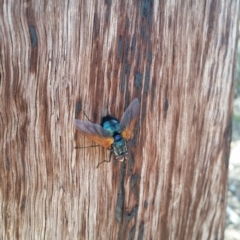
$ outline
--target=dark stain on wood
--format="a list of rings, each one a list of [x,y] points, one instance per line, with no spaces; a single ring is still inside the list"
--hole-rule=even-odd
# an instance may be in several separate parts
[[[168,98],[165,99],[164,110],[164,118],[166,118],[169,105]]]
[[[129,222],[134,216],[134,219],[137,215],[138,209],[138,205],[134,206],[132,210],[130,212],[126,212],[126,221]]]
[[[139,227],[139,231],[138,238],[136,239],[140,240],[143,240],[144,238],[144,221],[142,221]]]
[[[33,9],[31,1],[27,6],[26,11],[27,20],[28,24],[28,29],[30,37],[31,49],[31,55],[29,65],[30,63],[30,71],[35,73],[37,68],[38,58],[38,35],[36,29],[35,17],[33,13],[34,12]]]
[[[9,171],[10,169],[10,162],[8,157],[7,156],[5,163],[6,170]]]
[[[120,62],[122,58],[123,52],[123,37],[120,35],[118,38],[118,42],[117,57],[118,61]]]
[[[37,42],[37,34],[35,28],[35,26],[31,25],[30,24],[29,29],[31,44],[32,48],[34,48],[37,44],[38,40]]]
[[[150,13],[150,0],[143,0],[142,3],[142,17],[144,18],[148,18]],[[152,2],[151,3],[152,5]]]
[[[131,49],[131,57],[134,57],[134,55],[136,47],[136,34],[135,32],[132,38]]]
[[[221,44],[225,47],[224,60],[226,59],[226,56],[229,44],[229,31],[231,28],[231,20],[230,18],[231,14],[229,14],[229,18],[228,16],[225,27],[225,32],[224,30],[221,36]]]
[[[134,161],[135,163],[134,158],[134,156],[131,148],[131,144],[129,143],[128,159],[128,175],[131,175],[132,173],[132,168],[134,165]]]
[[[134,225],[131,229],[129,233],[128,239],[130,240],[134,239],[135,234],[136,230],[136,225]]]
[[[108,25],[109,21],[109,17],[111,13],[111,7],[112,1],[110,0],[105,0],[105,2],[107,6],[107,8],[105,14],[105,21]]]
[[[230,149],[225,146],[229,146],[231,142],[232,134],[232,114],[229,114],[228,124],[224,132],[223,136],[224,146],[222,146],[223,149],[227,149],[225,151],[225,165],[228,170],[229,165],[230,151]]]
[[[140,180],[140,177],[136,174],[138,173],[136,173],[132,175],[131,178],[131,190],[135,197],[135,200],[138,201],[139,201],[139,196],[140,192],[139,187],[141,178]]]
[[[82,110],[82,102],[80,101],[78,101],[75,106],[75,118],[78,118],[79,116],[79,114]]]
[[[142,79],[143,77],[141,73],[139,72],[138,71],[135,75],[135,79],[134,84],[135,86],[139,91],[142,87]]]
[[[100,26],[100,22],[97,14],[95,11],[94,15],[93,28],[93,41],[94,41],[98,40],[99,36]]]
[[[216,23],[218,9],[216,8],[218,8],[218,4],[214,1],[211,1],[210,5],[209,14],[209,22],[207,31],[207,35],[210,40],[212,38],[212,34],[214,30],[213,23]]]
[[[144,93],[147,93],[149,88],[149,84],[151,80],[150,77],[150,68],[149,67],[151,66],[147,66],[147,68],[145,74],[144,90]]]

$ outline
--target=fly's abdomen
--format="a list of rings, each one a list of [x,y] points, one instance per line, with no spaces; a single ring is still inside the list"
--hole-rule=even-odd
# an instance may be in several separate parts
[[[126,141],[119,135],[115,135],[114,138],[114,143],[112,144],[114,153],[116,157],[116,158],[125,157],[126,154],[127,156],[127,148]]]

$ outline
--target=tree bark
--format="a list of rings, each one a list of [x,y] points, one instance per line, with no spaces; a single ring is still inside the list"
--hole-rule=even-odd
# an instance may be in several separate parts
[[[225,215],[227,180],[233,92],[233,80],[239,1],[222,0],[217,2],[213,0],[199,1],[153,1],[149,0],[133,1],[74,1],[43,0],[20,1],[1,1],[0,29],[1,39],[0,80],[0,147],[1,151],[0,168],[0,239],[195,239],[223,239]],[[82,109],[94,123],[100,123],[102,117],[109,113],[119,119],[129,104],[136,96],[140,102],[140,112],[132,140],[128,142],[129,157],[126,162],[121,163],[113,159],[111,163],[103,163],[96,169],[97,163],[108,158],[109,151],[100,147],[78,149],[74,146],[90,146],[94,144],[78,132],[73,125],[74,118],[86,120]]]

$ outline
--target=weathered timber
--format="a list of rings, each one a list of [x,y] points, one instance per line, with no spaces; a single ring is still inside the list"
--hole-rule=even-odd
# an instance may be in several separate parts
[[[190,1],[161,1],[145,0],[135,1],[39,0],[19,1],[1,1],[0,12],[0,199],[0,239],[144,239],[212,239],[223,239],[226,199],[226,192],[233,92],[233,81],[239,1],[222,0]],[[77,132],[73,125],[73,118],[87,120],[82,109],[94,123],[100,123],[102,117],[108,113],[120,119],[127,106],[136,96],[140,102],[140,112],[133,138],[129,143],[129,159],[122,163],[115,161],[102,164],[96,169],[98,162],[108,158],[109,151],[100,147],[75,149],[74,146],[90,146],[95,144]]]

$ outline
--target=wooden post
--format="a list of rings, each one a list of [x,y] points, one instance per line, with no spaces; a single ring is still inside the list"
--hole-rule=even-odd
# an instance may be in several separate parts
[[[1,3],[0,26],[1,45],[0,60],[0,203],[0,239],[186,239],[223,239],[225,217],[226,195],[233,92],[233,80],[239,1],[153,1],[149,0],[133,1],[73,1],[42,0],[22,1],[8,0]],[[96,168],[98,162],[108,158],[109,151],[100,147],[75,150],[74,146],[88,146],[94,144],[76,131],[73,125],[74,118],[87,120],[82,111],[83,109],[93,122],[100,123],[102,117],[108,113],[120,119],[125,109],[136,96],[140,102],[140,112],[133,139],[129,143],[129,160],[122,163],[112,160],[110,164],[105,163]]]

